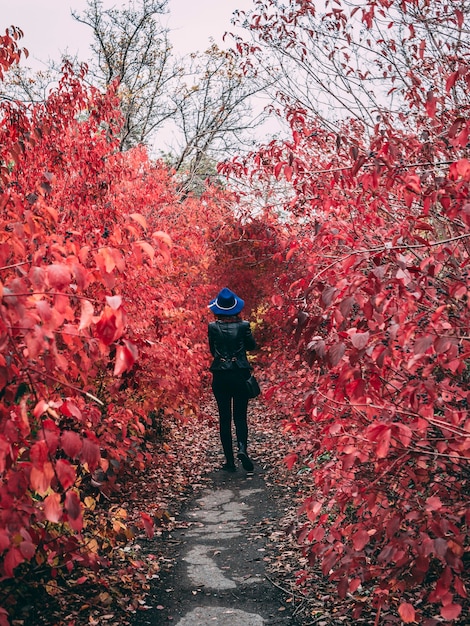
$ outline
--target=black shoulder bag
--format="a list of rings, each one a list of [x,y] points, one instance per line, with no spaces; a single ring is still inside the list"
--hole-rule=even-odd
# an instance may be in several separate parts
[[[261,394],[261,390],[259,384],[253,373],[251,373],[249,378],[246,381],[246,386],[249,399],[254,398]]]

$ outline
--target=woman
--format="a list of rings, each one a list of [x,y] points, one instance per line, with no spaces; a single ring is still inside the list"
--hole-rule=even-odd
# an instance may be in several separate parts
[[[209,309],[215,314],[217,320],[208,324],[209,347],[214,360],[209,368],[213,375],[212,388],[218,407],[219,415],[220,437],[226,461],[222,469],[229,472],[236,471],[232,442],[232,416],[235,426],[238,450],[237,456],[246,471],[253,472],[253,464],[247,453],[248,428],[247,419],[248,395],[245,382],[250,376],[251,368],[246,355],[246,350],[253,350],[257,347],[251,331],[249,322],[243,321],[239,315],[244,306],[244,301],[228,288],[224,288],[209,305]]]

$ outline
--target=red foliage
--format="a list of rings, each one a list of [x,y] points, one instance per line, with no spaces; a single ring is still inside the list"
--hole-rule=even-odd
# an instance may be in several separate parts
[[[19,48],[17,42],[23,35],[22,31],[16,27],[12,26],[6,30],[5,35],[0,35],[0,80],[2,80],[6,71],[13,65],[18,63],[22,54],[28,57],[28,50]]]
[[[126,322],[121,296],[111,295],[119,272],[124,272],[127,263],[136,261],[129,253],[134,238],[127,232],[129,217],[115,214],[113,240],[104,244],[103,224],[96,210],[91,212],[88,203],[102,185],[95,172],[105,173],[108,161],[116,173],[115,147],[100,129],[112,123],[116,105],[111,94],[105,97],[84,89],[81,80],[66,67],[61,85],[45,104],[29,110],[4,104],[0,141],[2,162],[0,206],[3,237],[0,246],[1,280],[1,406],[0,427],[2,484],[1,497],[4,560],[3,576],[12,576],[19,563],[34,557],[43,561],[66,545],[67,561],[82,552],[79,535],[73,542],[59,530],[62,524],[78,534],[83,528],[83,507],[78,486],[98,468],[108,468],[111,459],[129,456],[132,442],[123,438],[121,448],[116,448],[118,416],[123,425],[139,430],[138,416],[124,410],[107,411],[96,389],[96,380],[105,372],[112,354],[117,352],[116,368],[119,374],[132,368],[136,352],[130,341],[122,339]],[[119,242],[118,228],[124,231]]]
[[[273,188],[273,180],[283,180],[283,191],[272,195],[272,206],[266,208],[269,221],[279,207],[290,241],[284,248],[265,322],[278,337],[273,337],[270,379],[274,383],[267,393],[287,416],[285,429],[299,434],[299,447],[285,458],[289,467],[312,470],[315,488],[298,511],[302,519],[297,535],[309,564],[318,563],[323,574],[337,582],[340,597],[357,592],[358,584],[373,586],[376,605],[396,608],[405,623],[421,620],[427,603],[441,603],[443,619],[457,619],[467,595],[463,581],[468,550],[470,511],[468,504],[470,447],[469,395],[470,317],[468,286],[470,223],[468,216],[470,181],[467,143],[469,102],[455,100],[457,93],[464,94],[470,68],[461,60],[457,74],[431,64],[410,66],[411,77],[425,71],[426,81],[447,85],[422,99],[416,81],[404,95],[411,105],[408,117],[382,114],[371,134],[362,123],[349,119],[333,132],[298,106],[287,111],[292,137],[290,142],[274,142],[243,160],[223,165],[220,170],[251,178],[254,187]],[[284,46],[294,46],[308,2],[284,12],[276,2],[266,3],[261,27],[254,16],[251,28],[262,38],[282,30]],[[372,29],[375,8],[383,14],[391,3],[369,3],[363,14],[364,24]],[[338,10],[336,29],[342,33],[345,15]],[[305,581],[314,572],[302,571],[299,577]],[[291,404],[298,402],[296,414]]]
[[[14,577],[25,562],[93,566],[100,560],[96,542],[112,540],[93,524],[93,513],[103,481],[112,489],[122,475],[144,470],[147,452],[142,442],[156,415],[182,420],[194,412],[208,361],[204,320],[208,302],[215,291],[209,270],[213,262],[212,231],[231,220],[221,192],[212,191],[202,200],[181,201],[170,173],[160,164],[150,162],[143,148],[120,154],[115,138],[120,118],[113,88],[106,95],[86,87],[82,77],[65,64],[62,80],[44,104],[27,109],[18,104],[2,102],[0,134],[0,395],[0,527],[1,577]],[[12,54],[9,47],[2,41],[3,60]],[[148,532],[153,532],[144,513],[141,517]]]

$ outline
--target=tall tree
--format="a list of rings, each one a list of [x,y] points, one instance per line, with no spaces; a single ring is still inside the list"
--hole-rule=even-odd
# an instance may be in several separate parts
[[[91,72],[93,78],[104,87],[118,80],[124,122],[120,141],[122,150],[138,144],[159,141],[158,130],[176,129],[174,142],[171,146],[168,161],[173,168],[184,175],[183,188],[190,188],[209,174],[216,175],[215,164],[217,160],[231,156],[247,141],[247,131],[251,131],[262,120],[262,115],[252,115],[249,100],[260,89],[251,82],[251,76],[238,70],[233,56],[214,45],[204,53],[195,53],[186,58],[177,58],[172,49],[169,29],[161,25],[160,17],[167,9],[167,0],[143,0],[129,4],[127,8],[103,10],[102,0],[88,0],[88,7],[83,15],[73,14],[75,19],[91,28],[93,33]]]
[[[202,55],[193,55],[182,79],[179,88],[173,95],[173,101],[176,110],[172,120],[178,131],[179,140],[172,164],[175,170],[183,174],[183,184],[185,188],[192,188],[207,175],[216,175],[216,163],[249,147],[253,149],[253,131],[260,123],[264,116],[263,110],[254,115],[250,100],[260,90],[249,76],[244,75],[237,66],[237,59],[229,52],[221,50],[215,44]]]
[[[168,29],[162,26],[155,16],[161,16],[166,10],[168,0],[142,0],[138,3],[131,3],[124,9],[104,9],[102,0],[89,0],[87,8],[82,15],[76,12],[71,13],[77,21],[91,28],[93,36],[91,47],[94,55],[90,67],[90,75],[103,87],[108,87],[116,80],[119,84],[119,92],[124,123],[122,128],[120,140],[121,150],[143,142],[169,117],[174,113],[175,109],[168,97],[174,79],[180,74],[181,70],[174,61],[168,35]]]

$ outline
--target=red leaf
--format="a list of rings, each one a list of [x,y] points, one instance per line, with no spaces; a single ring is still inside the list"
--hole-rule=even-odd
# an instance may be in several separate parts
[[[419,48],[419,57],[422,61],[424,59],[424,55],[426,47],[426,42],[423,40],[421,40]]]
[[[68,266],[64,264],[53,264],[47,267],[47,277],[49,286],[53,289],[61,290],[65,288],[70,284],[71,280],[71,275],[70,270]]]
[[[68,517],[68,521],[72,529],[78,532],[82,531],[83,525],[82,509],[80,500],[77,494],[73,491],[69,490],[66,495],[64,508],[67,513]]]
[[[429,117],[434,118],[436,114],[437,100],[432,90],[430,90],[427,94],[427,100],[426,98],[425,108],[427,113]]]
[[[148,242],[144,241],[138,241],[134,243],[134,247],[135,245],[148,255],[151,260],[153,260],[155,255],[155,251],[153,247]]]
[[[370,441],[377,441],[382,435],[388,427],[388,424],[380,422],[371,424],[367,430],[367,435]]]
[[[338,559],[337,553],[335,552],[333,548],[330,548],[330,551],[326,553],[322,561],[322,567],[321,565],[323,575],[327,576],[336,563]]]
[[[152,519],[147,513],[143,512],[140,513],[147,536],[151,539],[154,535],[154,523]]]
[[[110,345],[117,338],[118,334],[116,319],[116,315],[109,309],[105,309],[96,325],[96,333],[100,340],[106,345]]]
[[[433,226],[424,221],[420,220],[418,220],[414,225],[415,229],[418,230],[434,231],[434,230]]]
[[[325,307],[329,307],[338,292],[337,288],[332,286],[328,286],[323,289],[323,290],[321,294],[321,300]]]
[[[269,401],[272,397],[276,391],[278,387],[276,386],[272,386],[264,392],[264,398]]]
[[[310,521],[313,522],[315,521],[323,506],[321,502],[315,501],[310,503],[309,504],[306,509],[307,516]]]
[[[449,92],[454,86],[457,81],[458,76],[459,78],[459,73],[457,72],[453,72],[447,77],[446,84],[446,92],[449,93]]]
[[[147,230],[147,223],[146,219],[142,214],[138,213],[133,213],[129,215],[133,220],[140,224],[144,230]]]
[[[398,609],[399,614],[401,618],[404,623],[411,623],[416,622],[416,613],[414,607],[409,603],[402,603]]]
[[[314,352],[318,359],[325,359],[326,347],[324,340],[320,337],[315,337],[307,346],[307,350]]]
[[[394,423],[393,426],[398,431],[396,435],[400,442],[406,447],[410,445],[412,437],[412,430],[407,426],[403,424],[399,423]]]
[[[349,584],[349,592],[353,594],[354,593],[355,593],[361,584],[361,582],[362,582],[360,578],[355,578],[351,580]]]
[[[10,626],[10,622],[8,616],[8,611],[2,607],[0,607],[0,626]]]
[[[464,158],[456,162],[456,168],[458,175],[466,180],[470,180],[470,162],[468,159]]]
[[[82,450],[80,458],[82,462],[87,464],[90,471],[94,471],[99,465],[101,457],[99,446],[87,438],[82,439]]]
[[[346,318],[349,314],[355,302],[355,298],[352,296],[350,296],[341,301],[339,305],[339,309],[342,315]]]
[[[62,512],[61,498],[59,493],[53,492],[46,497],[44,501],[44,511],[45,517],[49,522],[57,523],[61,521],[62,517]]]
[[[449,604],[445,606],[442,606],[440,612],[442,617],[446,620],[453,620],[459,617],[463,607],[459,604]]]
[[[60,407],[60,412],[68,417],[74,417],[81,421],[82,417],[82,413],[76,404],[69,399],[64,401]]]
[[[89,245],[82,247],[79,252],[78,256],[80,260],[83,264],[86,264],[88,255],[89,254],[91,249]]]
[[[292,468],[297,461],[298,459],[298,455],[294,453],[290,453],[292,454],[288,454],[284,459],[284,462],[289,470],[292,470]]]
[[[362,154],[355,162],[352,167],[351,170],[351,175],[354,176],[356,175],[362,166],[366,161],[366,157]]]
[[[36,405],[33,411],[34,416],[37,418],[41,416],[42,414],[46,412],[49,407],[49,404],[44,400],[40,400]]]
[[[448,362],[446,367],[454,374],[458,371],[463,371],[464,367],[464,362],[460,359],[452,359],[452,360]]]
[[[341,599],[345,599],[348,589],[348,580],[347,576],[343,576],[340,580],[338,584],[337,591],[338,589],[338,595]]]
[[[286,261],[288,261],[293,257],[297,250],[297,246],[292,246],[288,251],[286,255]]]
[[[22,555],[26,560],[31,560],[34,556],[36,552],[36,548],[35,544],[30,541],[24,540],[19,544],[19,548]]]
[[[95,256],[95,260],[97,265],[103,273],[111,273],[115,269],[117,257],[113,250],[109,248],[101,248]]]
[[[361,551],[370,540],[370,536],[368,532],[364,530],[358,530],[352,537],[353,546],[356,551]]]
[[[5,572],[6,577],[14,577],[14,569],[19,565],[25,561],[19,549],[15,547],[11,547],[4,559],[3,564]]]
[[[79,289],[84,290],[88,285],[90,281],[90,274],[87,269],[82,266],[82,265],[77,263],[73,263],[71,267],[73,274],[74,280],[77,285]]]
[[[137,359],[138,355],[137,347],[129,341],[124,340],[124,345],[117,346],[116,354],[116,358],[114,372],[114,376],[120,376],[123,372],[130,371],[132,367]]]
[[[462,580],[457,576],[455,576],[454,582],[454,586],[456,591],[461,597],[465,598],[467,597],[467,593],[466,588]]]
[[[45,463],[48,459],[49,451],[45,440],[42,440],[35,443],[31,446],[30,453],[30,459],[33,464],[33,467],[40,469],[42,469]]]
[[[361,350],[365,348],[368,342],[370,336],[369,332],[359,333],[361,332],[357,332],[351,335],[351,341],[353,345],[356,349]]]
[[[80,499],[75,491],[70,491],[66,493],[65,504],[65,509],[70,519],[76,519],[80,516],[81,510]]]
[[[416,340],[413,348],[415,354],[423,354],[427,351],[429,347],[433,345],[434,341],[433,337],[429,335],[421,337]]]
[[[162,231],[157,231],[153,233],[152,234],[152,238],[163,243],[163,244],[169,248],[173,247],[172,246],[172,241],[170,236],[166,233]]]
[[[433,542],[435,552],[439,557],[444,558],[447,552],[448,548],[448,544],[447,540],[441,537],[437,537]],[[449,585],[445,578],[445,576],[441,576],[436,586],[436,597],[440,600],[443,596],[443,594],[447,593]]]
[[[392,431],[391,428],[386,428],[382,435],[382,437],[377,448],[376,453],[378,458],[385,458],[388,454],[390,446],[391,434]]]
[[[59,459],[56,464],[56,472],[60,482],[64,490],[68,489],[74,485],[76,480],[76,474],[75,470],[71,465],[69,461],[64,459]]]
[[[82,439],[79,434],[73,431],[64,431],[61,436],[61,441],[62,447],[65,453],[74,460],[78,456],[82,449]]]
[[[462,178],[466,180],[470,180],[470,161],[466,158],[464,158],[459,160],[452,163],[449,169],[449,173],[452,180],[457,180],[458,178]]]
[[[439,510],[443,507],[442,502],[440,498],[436,496],[433,496],[426,499],[426,511],[431,512]]]
[[[331,367],[333,367],[337,365],[343,356],[345,352],[345,345],[342,343],[337,343],[329,348],[328,353],[328,360]]]
[[[28,275],[33,287],[37,291],[43,291],[46,277],[46,273],[44,268],[40,267],[32,267]]]
[[[3,553],[10,545],[10,536],[6,530],[4,529],[0,529],[0,553]]]
[[[30,473],[30,483],[32,490],[43,496],[47,493],[51,485],[51,482],[54,476],[54,470],[52,464],[49,462],[45,462],[41,470],[33,466]]]
[[[86,300],[82,300],[81,309],[81,314],[80,318],[79,331],[83,330],[89,327],[92,321],[94,313],[94,308],[90,301]]]
[[[450,350],[455,344],[453,338],[442,336],[437,338],[434,344],[434,348],[437,354],[442,354]]]
[[[470,131],[470,126],[467,122],[462,128],[458,135],[455,138],[453,142],[456,146],[462,146],[460,147],[466,146],[467,142],[468,144],[468,139]]]
[[[0,367],[0,390],[5,388],[8,383],[9,378],[8,373],[8,369],[5,367]]]
[[[44,434],[45,440],[47,444],[49,454],[54,455],[57,450],[59,443],[59,436],[60,432],[56,424],[50,420],[44,420],[43,423]]]
[[[417,194],[421,194],[421,182],[419,176],[414,174],[407,174],[405,178],[406,185],[406,189],[413,192]]]
[[[274,168],[274,175],[277,179],[278,178],[282,168],[283,168],[284,164],[283,162],[280,162],[276,164]]]

